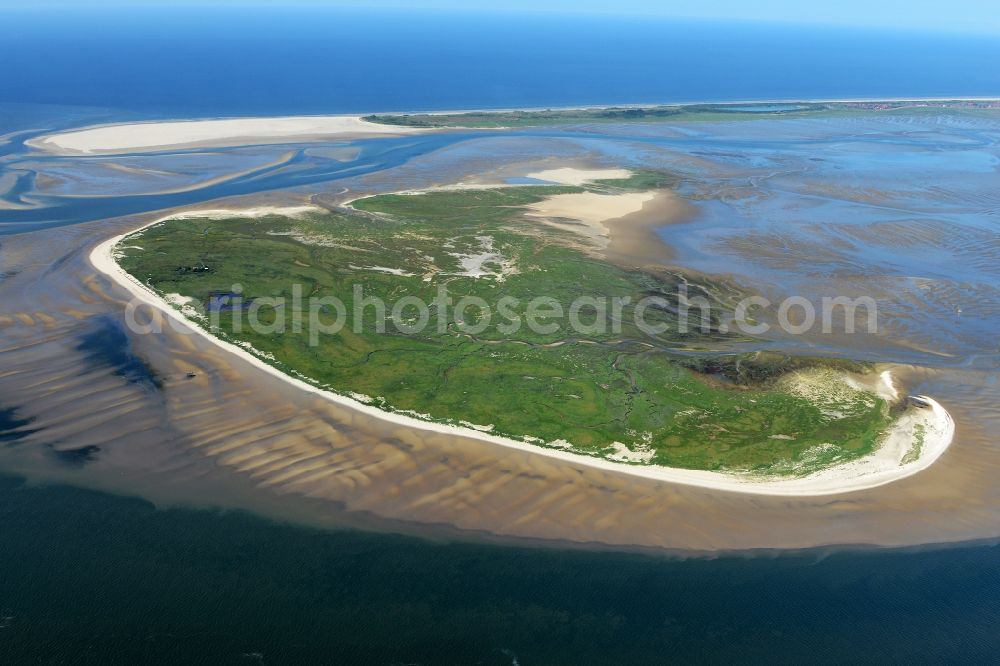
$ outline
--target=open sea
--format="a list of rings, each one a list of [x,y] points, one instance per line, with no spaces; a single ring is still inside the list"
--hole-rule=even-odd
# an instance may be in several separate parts
[[[0,102],[41,103],[98,107],[156,117],[180,117],[342,113],[703,101],[877,97],[1000,96],[1000,41],[994,37],[685,21],[605,16],[578,17],[491,13],[379,12],[246,8],[242,10],[186,9],[40,10],[27,8],[0,11],[4,26],[0,57],[8,65],[0,82]]]
[[[327,531],[277,523],[246,513],[157,507],[143,500],[60,486],[27,485],[15,476],[0,476],[0,663],[327,664],[649,664],[713,662],[916,663],[996,660],[1000,645],[1000,549],[988,544],[906,551],[851,549],[686,558],[575,549],[455,543],[348,530]],[[3,136],[101,122],[140,119],[750,100],[1000,96],[1000,39],[974,36],[602,17],[267,9],[105,10],[0,8],[0,162],[23,148]],[[22,231],[195,201],[178,196],[68,204],[57,211],[0,210],[0,219]],[[458,142],[451,136],[371,149],[371,163],[386,169],[435,142]],[[8,425],[0,408],[0,447]],[[223,193],[245,194],[238,182]]]
[[[927,552],[821,553],[681,560],[626,554],[441,543],[357,532],[324,532],[275,524],[245,514],[156,508],[145,502],[61,487],[33,488],[0,478],[0,658],[4,663],[309,664],[468,664],[871,663],[987,663],[995,659],[1000,595],[1000,549],[990,545]]]

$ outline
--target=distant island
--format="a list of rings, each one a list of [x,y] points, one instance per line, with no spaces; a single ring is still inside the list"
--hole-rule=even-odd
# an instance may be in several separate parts
[[[765,115],[788,117],[842,116],[877,111],[923,113],[943,108],[975,110],[1000,108],[1000,101],[996,100],[909,100],[798,102],[792,101],[597,107],[593,108],[563,109],[513,110],[394,114],[374,114],[362,117],[367,122],[409,127],[432,128],[464,127],[473,128],[495,128],[560,124],[592,123],[651,122],[666,121],[670,122],[755,119]]]

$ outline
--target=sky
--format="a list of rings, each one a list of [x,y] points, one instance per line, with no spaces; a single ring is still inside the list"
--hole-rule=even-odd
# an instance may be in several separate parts
[[[120,0],[119,0],[0,0],[0,8],[93,7],[105,6],[136,7],[145,5],[178,7],[214,5],[224,7],[285,6],[424,9],[467,11],[507,11],[577,13],[605,13],[623,15],[652,15],[666,17],[769,22],[824,24],[828,25],[947,32],[966,32],[1000,34],[1000,0],[521,0],[506,0],[498,2],[476,2],[472,0]]]

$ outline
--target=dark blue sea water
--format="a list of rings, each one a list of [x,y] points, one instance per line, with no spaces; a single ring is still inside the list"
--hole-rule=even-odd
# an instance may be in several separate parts
[[[0,663],[121,664],[563,664],[814,663],[986,663],[994,660],[1000,644],[996,623],[1000,608],[1000,551],[993,545],[920,553],[809,553],[770,557],[679,560],[639,555],[440,543],[355,532],[323,532],[274,524],[247,515],[156,509],[148,503],[66,488],[30,488],[0,477]]]
[[[29,8],[1,11],[0,61],[6,63],[0,82],[0,102],[26,102],[98,106],[171,117],[296,113],[316,113],[659,102],[914,96],[1000,96],[1000,39],[978,36],[629,18],[487,13],[395,12],[260,8],[228,9],[33,9]]]

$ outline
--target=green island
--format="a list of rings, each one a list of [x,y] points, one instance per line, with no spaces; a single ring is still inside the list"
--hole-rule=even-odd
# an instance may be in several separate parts
[[[525,214],[526,207],[556,195],[590,192],[610,195],[664,187],[670,177],[646,172],[626,179],[591,182],[582,186],[537,185],[376,195],[333,210],[295,215],[171,218],[127,236],[114,251],[120,266],[218,337],[236,343],[287,373],[386,410],[474,428],[518,440],[627,463],[787,477],[802,475],[872,453],[894,418],[892,407],[876,394],[844,381],[845,373],[870,373],[866,365],[835,359],[807,359],[760,351],[764,344],[720,329],[720,318],[742,292],[731,284],[661,268],[636,268],[609,262],[573,230],[545,224]],[[545,295],[566,311],[576,298],[619,299],[621,311],[602,319],[596,307],[577,312],[585,330],[552,313],[546,331],[508,327],[529,317],[529,301]],[[309,299],[339,298],[348,313],[361,312],[360,323],[318,336],[307,315]],[[713,300],[713,313],[707,326],[684,331],[678,324],[678,286],[682,283]],[[433,304],[443,287],[454,302],[476,296],[491,305],[508,298],[507,317],[487,320],[481,307],[466,307],[456,321],[454,311]],[[666,329],[653,334],[636,327],[635,305],[649,295],[661,299],[644,313],[645,321]],[[391,308],[384,327],[379,327],[378,308],[358,301],[360,287],[364,298],[379,297]],[[433,303],[424,322],[415,306],[390,311],[403,297]],[[315,320],[329,327],[342,313],[322,300]],[[251,311],[269,331],[246,325]]]
[[[598,108],[478,111],[443,113],[376,114],[365,116],[363,120],[382,124],[434,128],[460,127],[471,128],[504,128],[589,123],[720,121],[749,120],[769,116],[789,118],[851,116],[876,112],[903,114],[933,114],[944,108],[971,113],[996,108],[993,103],[965,100],[915,100],[911,101],[857,102],[770,102],[602,107]]]

